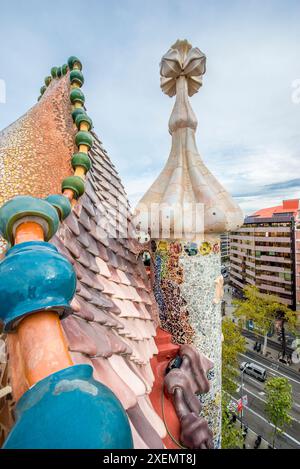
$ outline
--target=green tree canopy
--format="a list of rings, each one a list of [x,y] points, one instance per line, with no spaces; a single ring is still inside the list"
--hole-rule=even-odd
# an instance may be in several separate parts
[[[275,440],[278,433],[282,432],[284,427],[290,424],[291,420],[289,413],[292,407],[292,388],[289,383],[287,378],[279,377],[274,377],[267,380],[265,385],[266,399],[265,410],[268,417],[270,421],[274,426],[273,437],[273,448],[275,445]]]
[[[244,289],[244,300],[234,300],[233,303],[237,306],[233,314],[238,318],[242,318],[246,320],[252,320],[259,331],[265,338],[264,352],[266,351],[267,339],[267,334],[270,330],[276,319],[281,319],[291,332],[295,332],[297,317],[296,312],[291,310],[285,305],[281,303],[279,298],[274,295],[260,293],[257,287],[248,285]]]
[[[231,420],[232,415],[228,408],[230,400],[230,395],[235,392],[237,385],[236,381],[239,374],[238,368],[239,370],[238,354],[245,351],[245,340],[241,333],[240,328],[229,319],[225,317],[222,322],[223,343],[222,344],[222,449],[237,448],[241,448],[243,440],[242,431],[239,427],[233,424]]]
[[[228,405],[230,401],[228,397],[223,396],[222,403],[222,449],[242,449],[243,440],[242,429],[235,425],[232,421],[232,416],[228,409]]]
[[[223,343],[222,344],[222,389],[229,394],[231,394],[235,391],[236,387],[236,379],[239,374],[239,368],[238,355],[244,352],[246,348],[246,342],[244,337],[242,336],[240,328],[228,318],[225,317],[222,322]]]
[[[296,313],[280,302],[280,299],[274,295],[260,293],[257,287],[248,285],[244,289],[245,300],[234,300],[233,302],[236,306],[234,313],[235,316],[241,318],[249,319],[254,321],[255,325],[265,334],[269,331],[275,319],[283,319],[287,324],[291,331],[295,329],[297,317]]]

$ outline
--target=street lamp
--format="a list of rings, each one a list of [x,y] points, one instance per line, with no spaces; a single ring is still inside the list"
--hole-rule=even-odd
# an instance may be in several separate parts
[[[245,365],[241,371],[241,382],[240,393],[241,409],[241,430],[243,427],[243,395],[244,377],[244,373],[247,366],[247,364],[245,364]]]

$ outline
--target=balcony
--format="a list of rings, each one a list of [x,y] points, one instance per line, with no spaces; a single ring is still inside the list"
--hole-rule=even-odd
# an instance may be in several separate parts
[[[258,285],[258,288],[266,290],[273,292],[278,293],[280,294],[280,293],[292,296],[292,292],[289,292],[284,289],[284,288],[277,286],[265,284]]]
[[[287,271],[288,270],[283,267],[274,266],[263,264],[265,265],[260,265],[256,264],[255,266],[256,270],[267,270],[271,272],[287,272]],[[291,271],[289,272],[290,274],[291,272]]]
[[[234,264],[238,263],[239,264],[241,264],[243,261],[244,260],[239,257],[236,257],[230,256],[230,263]]]
[[[230,243],[230,249],[232,246],[236,246],[237,248],[244,249],[251,249],[252,252],[254,249],[254,244],[248,244],[238,243],[232,242],[234,243]]]
[[[274,262],[278,263],[291,264],[291,260],[290,258],[286,258],[279,256],[262,256],[256,259],[258,259],[261,261]]]
[[[256,283],[254,279],[249,277],[246,277],[246,282],[252,285],[255,285]]]
[[[247,273],[250,277],[254,277],[255,279],[256,275],[255,271],[253,271],[246,269],[246,275]]]
[[[239,273],[231,269],[230,275],[233,275],[238,278],[242,280],[243,280],[243,276]]]
[[[236,265],[232,263],[231,265],[231,269],[236,269],[234,270],[242,271],[242,267],[240,265]]]
[[[278,226],[274,227],[270,226],[260,227],[254,227],[247,226],[240,228],[237,232],[237,233],[244,232],[252,233],[261,232],[286,232],[290,232],[290,227],[288,226]],[[232,233],[231,236],[233,236]]]
[[[261,280],[265,280],[275,282],[275,283],[291,285],[292,283],[292,281],[290,280],[286,280],[283,278],[275,276],[263,274],[264,275],[257,275],[257,279]]]
[[[242,289],[244,288],[245,284],[240,282],[240,281],[230,275],[230,281],[234,284],[238,286]]]
[[[276,253],[291,253],[291,247],[272,246],[267,246],[257,245],[256,243],[255,247],[257,251],[270,252],[270,251]]]
[[[252,241],[254,238],[254,236],[248,235],[238,234],[236,234],[230,237],[230,243],[235,242],[235,240],[247,240]]]
[[[260,242],[268,242],[289,243],[291,242],[291,238],[287,236],[287,237],[269,237],[263,236],[265,237],[256,237],[254,238],[257,245]]]
[[[230,253],[234,253],[233,254],[235,253],[240,255],[247,256],[247,253],[242,251],[238,249],[234,249],[230,248]]]

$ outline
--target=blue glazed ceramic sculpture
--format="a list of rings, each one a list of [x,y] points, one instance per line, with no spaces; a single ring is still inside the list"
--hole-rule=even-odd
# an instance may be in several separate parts
[[[56,232],[59,225],[59,218],[56,210],[50,203],[45,200],[29,196],[16,196],[4,204],[0,209],[0,231],[5,239],[10,243],[13,244],[13,234],[15,223],[24,219],[34,217],[44,221],[47,228],[44,233],[45,237],[45,241],[49,241]]]
[[[3,321],[6,331],[11,330],[16,322],[26,315],[37,311],[48,310],[56,311],[60,314],[67,310],[70,310],[70,303],[75,293],[76,285],[76,276],[73,267],[69,261],[59,253],[55,246],[45,242],[40,242],[35,241],[21,243],[11,248],[7,253],[5,257],[0,263],[0,304],[2,305],[0,313],[0,319]]]
[[[3,449],[133,449],[133,442],[129,422],[125,411],[117,398],[110,389],[93,379],[92,375],[93,369],[88,365],[74,365],[51,375],[37,383],[22,396],[16,407],[16,423],[5,443]]]

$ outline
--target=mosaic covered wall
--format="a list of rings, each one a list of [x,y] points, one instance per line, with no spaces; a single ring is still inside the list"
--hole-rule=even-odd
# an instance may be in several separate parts
[[[160,310],[160,319],[162,327],[172,334],[174,342],[179,344],[190,343],[214,362],[214,369],[210,371],[208,376],[211,386],[209,393],[199,396],[203,406],[201,412],[208,422],[214,434],[215,449],[220,447],[221,417],[221,311],[222,281],[220,277],[220,247],[217,242],[213,243],[206,241],[200,243],[176,241],[151,241],[152,256],[154,264],[154,294]]]

